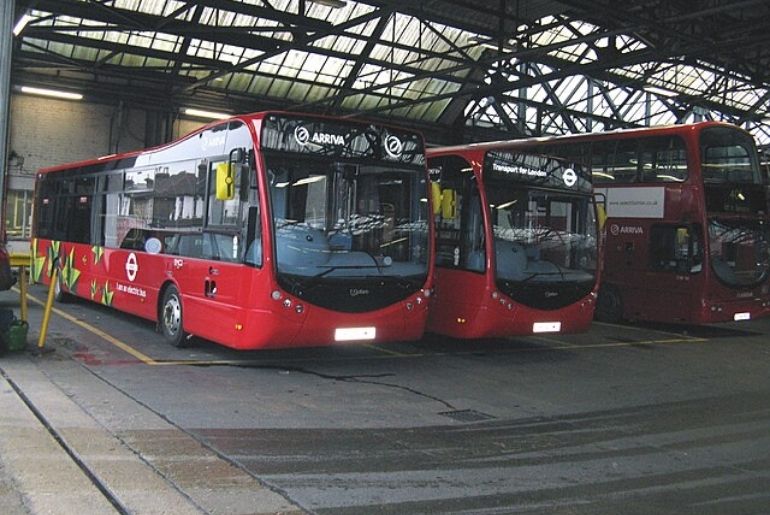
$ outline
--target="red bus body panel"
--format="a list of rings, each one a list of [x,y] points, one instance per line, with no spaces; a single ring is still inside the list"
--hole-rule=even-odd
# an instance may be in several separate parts
[[[162,288],[172,283],[179,289],[183,302],[185,331],[236,349],[251,349],[335,345],[335,329],[342,327],[376,327],[374,342],[415,340],[422,337],[427,320],[428,302],[422,293],[416,293],[406,300],[376,311],[365,313],[341,313],[310,305],[284,294],[280,301],[271,299],[271,293],[277,289],[267,270],[236,264],[118,249],[102,249],[100,259],[95,259],[97,253],[91,245],[59,243],[59,255],[74,259],[80,272],[70,293],[146,319],[157,321]],[[48,270],[51,245],[50,240],[35,240],[34,249],[37,269]],[[217,295],[214,300],[204,295],[204,280],[217,280]],[[132,253],[136,260],[137,271],[133,281],[129,278],[126,266]],[[40,273],[39,281],[49,285],[50,277],[45,273]],[[290,307],[283,303],[291,298]],[[298,304],[302,306],[301,313],[297,309]]]
[[[581,300],[566,307],[554,310],[538,310],[519,304],[500,292],[495,299],[492,294],[498,290],[488,284],[487,275],[473,272],[437,267],[435,272],[436,292],[432,302],[427,331],[464,339],[483,338],[501,338],[519,335],[532,335],[534,323],[560,323],[559,333],[575,333],[584,332],[589,329],[593,316],[596,295],[592,292]]]

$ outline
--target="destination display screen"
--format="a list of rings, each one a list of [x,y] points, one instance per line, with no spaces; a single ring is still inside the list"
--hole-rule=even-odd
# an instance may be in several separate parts
[[[572,163],[559,157],[539,154],[503,151],[490,151],[485,154],[483,173],[486,180],[494,179],[498,180],[531,184],[541,187],[590,193],[592,188],[589,174],[579,163]]]
[[[418,133],[370,124],[310,118],[275,114],[264,118],[260,144],[262,150],[309,154],[333,158],[379,160],[387,162],[418,166],[424,166],[425,161],[423,140]]]

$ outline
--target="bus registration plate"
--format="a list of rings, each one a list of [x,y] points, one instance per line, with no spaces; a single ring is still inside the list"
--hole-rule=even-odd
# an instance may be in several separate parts
[[[535,322],[533,325],[533,333],[538,333],[559,332],[561,329],[561,322]]]
[[[357,328],[337,328],[335,331],[335,341],[347,341],[370,340],[375,339],[376,333],[376,327],[359,327]]]
[[[751,317],[750,312],[743,312],[739,313],[735,313],[734,316],[734,321],[737,321],[750,320]]]

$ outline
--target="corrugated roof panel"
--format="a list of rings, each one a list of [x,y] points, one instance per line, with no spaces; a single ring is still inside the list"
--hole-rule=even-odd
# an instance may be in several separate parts
[[[286,98],[291,87],[293,83],[293,81],[275,78],[271,83],[270,86],[266,92],[267,96]]]
[[[321,100],[329,97],[335,93],[335,89],[321,86],[314,86],[309,88],[306,95],[302,100],[304,102],[312,102]]]

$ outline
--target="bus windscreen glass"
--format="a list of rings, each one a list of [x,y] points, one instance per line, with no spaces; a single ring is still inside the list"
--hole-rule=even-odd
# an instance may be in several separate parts
[[[752,286],[760,283],[766,279],[770,265],[770,248],[768,244],[768,228],[760,220],[726,219],[713,218],[709,220],[708,231],[711,265],[714,272],[720,280],[730,286]]]
[[[276,261],[279,277],[292,292],[322,305],[334,297],[334,292],[344,290],[348,297],[358,297],[349,309],[379,302],[385,305],[416,290],[426,279],[428,271],[428,252],[426,179],[423,168],[412,168],[381,162],[367,164],[287,155],[268,155],[265,159],[268,172],[273,215]],[[383,287],[374,296],[367,284],[374,282]],[[351,288],[360,290],[361,296],[349,295]]]
[[[596,270],[597,248],[595,213],[591,198],[584,195],[573,195],[540,190],[516,189],[508,185],[487,182],[487,194],[493,228],[496,262],[497,286],[521,303],[542,309],[555,309],[573,302],[587,294],[593,287]]]
[[[736,184],[761,184],[762,182],[758,161],[753,142],[750,135],[735,129],[723,127],[704,129],[701,135],[701,152],[703,181],[707,184],[723,184],[727,183]]]

